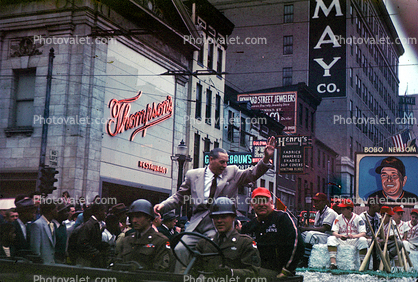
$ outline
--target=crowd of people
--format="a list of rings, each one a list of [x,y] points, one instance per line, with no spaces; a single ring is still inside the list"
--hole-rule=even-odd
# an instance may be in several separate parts
[[[272,166],[271,162],[276,144],[274,137],[268,139],[263,158],[256,166],[243,170],[227,165],[228,153],[219,147],[209,153],[209,163],[207,167],[190,170],[186,173],[184,181],[177,192],[162,202],[153,206],[147,199],[136,199],[128,207],[121,203],[108,207],[102,204],[99,198],[95,198],[91,204],[78,207],[72,206],[68,192],[64,192],[59,202],[45,201],[37,205],[31,196],[18,196],[15,200],[16,208],[5,213],[0,226],[0,257],[26,257],[35,262],[49,264],[60,263],[91,267],[136,270],[149,270],[165,272],[183,273],[190,262],[195,263],[192,272],[198,275],[258,276],[280,278],[294,276],[297,267],[306,266],[310,251],[315,244],[327,244],[331,260],[331,268],[337,268],[336,258],[338,245],[353,245],[358,249],[362,260],[369,247],[373,231],[378,234],[380,244],[385,242],[384,237],[390,238],[391,243],[385,243],[392,257],[396,256],[393,245],[403,246],[409,251],[416,249],[418,233],[418,210],[412,210],[410,222],[401,221],[404,210],[400,207],[391,208],[372,201],[368,201],[369,210],[359,215],[353,213],[354,203],[347,198],[331,209],[327,196],[318,192],[313,198],[313,206],[317,211],[314,226],[298,226],[298,221],[285,207],[280,210],[275,209],[271,192],[263,187],[255,188],[251,195],[251,207],[256,216],[244,225],[237,218],[236,203],[231,199],[237,199],[238,188],[256,180]],[[188,200],[193,212],[185,226],[180,226],[174,210],[183,205]],[[183,231],[200,233],[210,240],[187,233],[180,242],[176,241],[176,235]],[[224,260],[217,256],[204,256],[222,251]],[[382,219],[381,214],[385,214],[384,219],[385,226],[378,232]],[[390,228],[391,224],[399,228],[398,234]],[[175,246],[171,246],[174,238]]]

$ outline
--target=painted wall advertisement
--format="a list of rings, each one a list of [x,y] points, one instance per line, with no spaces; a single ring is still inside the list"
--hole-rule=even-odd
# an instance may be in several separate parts
[[[310,147],[312,142],[310,136],[277,136],[277,142],[279,149],[280,147],[279,162],[279,174],[299,174],[304,173],[305,163],[305,148]]]
[[[357,199],[365,200],[377,197],[383,202],[388,205],[401,205],[412,206],[418,204],[418,191],[416,183],[418,183],[418,155],[409,153],[375,153],[371,154],[363,153],[356,153],[356,193]]]
[[[346,96],[346,48],[339,38],[346,38],[346,10],[345,1],[337,0],[310,0],[310,7],[309,64],[309,87],[321,97],[341,97]]]
[[[288,133],[296,133],[296,110],[297,92],[276,92],[274,93],[265,93],[243,94],[239,94],[237,98],[239,102],[244,101],[251,101],[251,109],[257,109],[262,111],[285,126],[284,131]]]

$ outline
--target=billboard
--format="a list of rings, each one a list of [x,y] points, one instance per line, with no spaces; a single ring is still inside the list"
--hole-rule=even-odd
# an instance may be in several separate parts
[[[251,105],[251,109],[257,109],[262,111],[271,117],[285,126],[283,131],[287,133],[296,133],[296,112],[297,92],[294,91],[290,92],[283,92],[265,93],[243,94],[239,94],[237,98],[239,102],[244,101],[250,101]]]
[[[409,206],[418,204],[418,189],[416,183],[418,183],[418,154],[398,153],[393,154],[387,153],[378,154],[356,153],[356,171],[355,175],[356,179],[356,195],[357,199],[365,200],[370,197],[380,197],[384,203],[390,205],[398,205],[400,204]]]
[[[346,37],[346,1],[338,0],[310,0],[309,45],[309,87],[321,97],[342,97],[346,96],[346,50],[345,46],[340,39]]]

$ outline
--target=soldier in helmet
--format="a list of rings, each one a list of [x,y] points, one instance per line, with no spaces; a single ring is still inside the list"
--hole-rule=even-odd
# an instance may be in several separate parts
[[[172,262],[170,244],[167,237],[155,231],[152,227],[152,222],[155,216],[151,203],[144,199],[138,199],[131,204],[128,214],[132,226],[135,230],[135,232],[122,239],[121,244],[117,246],[117,257],[121,259],[125,262],[134,261],[138,262],[143,268],[145,270],[169,271]]]
[[[213,272],[217,276],[257,276],[260,263],[260,256],[256,244],[251,237],[243,234],[239,234],[234,228],[234,224],[236,215],[236,207],[232,200],[226,197],[219,197],[214,202],[211,208],[210,215],[217,232],[213,240],[221,249],[226,259],[225,266],[221,266],[222,260],[220,256],[202,257],[198,263],[197,268],[209,272]],[[203,239],[197,243],[196,249],[201,253],[217,253],[216,249],[211,243]]]

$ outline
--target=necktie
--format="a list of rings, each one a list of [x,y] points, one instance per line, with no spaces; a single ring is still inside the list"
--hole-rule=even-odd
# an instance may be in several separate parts
[[[220,234],[219,237],[219,245],[223,245],[221,244],[225,241],[226,237],[225,234]]]
[[[210,194],[208,200],[208,205],[211,205],[213,202],[213,200],[217,186],[217,175],[214,175],[214,178],[213,178],[210,190]]]
[[[52,235],[54,235],[54,225],[51,221],[48,225],[49,225],[51,232]]]

